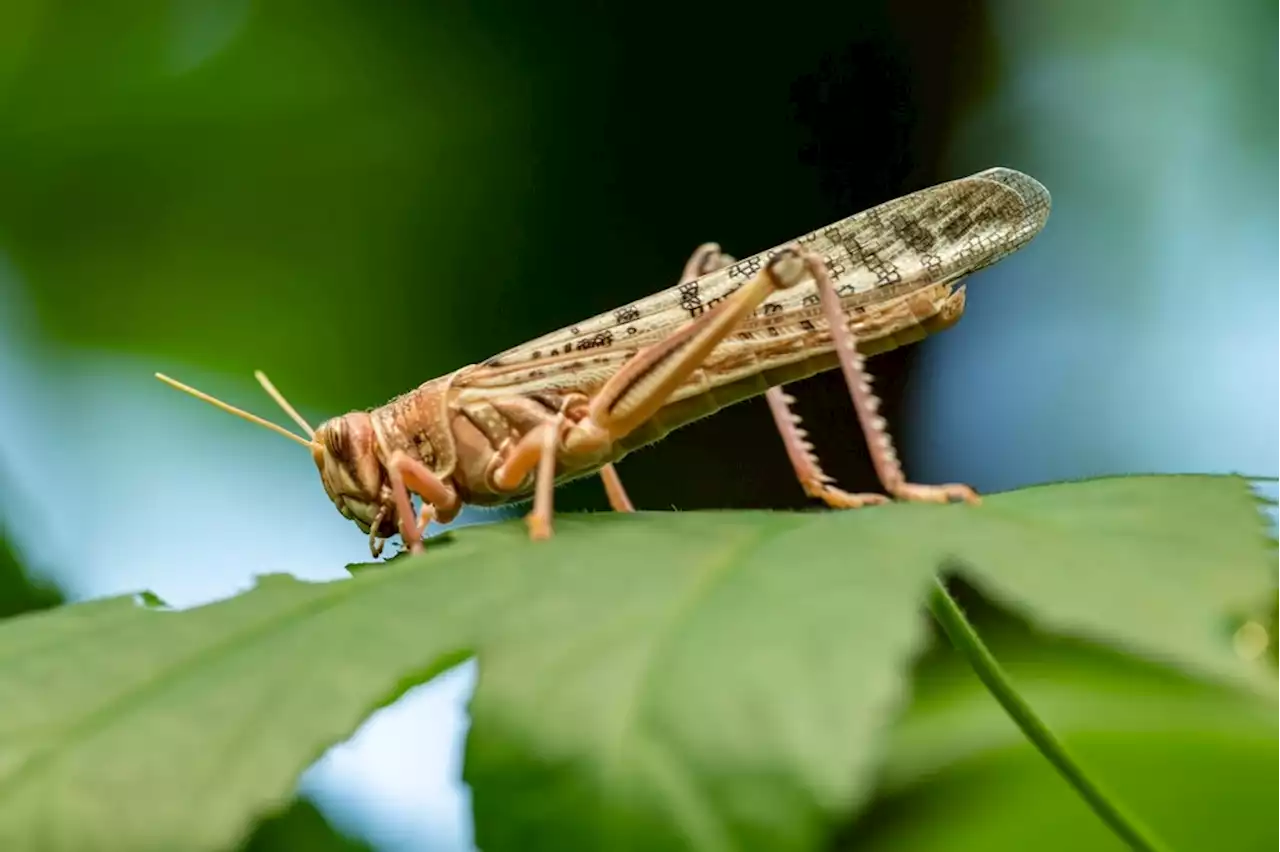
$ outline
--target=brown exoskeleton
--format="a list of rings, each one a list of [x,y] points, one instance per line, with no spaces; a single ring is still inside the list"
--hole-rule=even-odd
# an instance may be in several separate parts
[[[571,479],[599,472],[614,510],[633,511],[613,464],[628,453],[734,402],[764,393],[805,493],[835,507],[850,508],[897,499],[941,502],[979,499],[963,484],[921,485],[905,480],[862,363],[865,357],[922,339],[955,323],[964,311],[963,278],[1024,246],[1044,227],[1050,208],[1049,194],[1034,178],[998,167],[899,198],[739,262],[707,243],[694,253],[676,286],[433,380],[375,409],[348,413],[311,428],[261,373],[256,374],[267,391],[308,434],[306,439],[157,373],[164,382],[308,445],[334,506],[369,535],[373,556],[397,530],[410,550],[419,551],[428,521],[449,522],[465,504],[497,505],[534,497],[527,520],[533,539],[551,536],[553,487]],[[781,386],[837,366],[842,370],[885,495],[844,493],[823,473]],[[422,509],[415,513],[410,494],[421,497]]]

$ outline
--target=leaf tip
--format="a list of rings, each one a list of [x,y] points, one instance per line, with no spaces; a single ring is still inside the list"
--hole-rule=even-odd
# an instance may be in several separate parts
[[[170,605],[156,594],[149,590],[144,590],[134,595],[134,600],[138,605],[148,609],[171,609]]]

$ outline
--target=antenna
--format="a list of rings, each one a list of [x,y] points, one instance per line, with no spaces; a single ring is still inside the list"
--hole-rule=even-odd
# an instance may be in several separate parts
[[[237,408],[162,374],[157,372],[156,378],[177,389],[215,406],[229,413],[269,429],[297,442],[310,449],[315,449],[319,446],[314,441],[302,437],[276,424]]]
[[[292,407],[261,370],[256,370],[254,375],[264,389],[277,403],[304,431],[313,440],[315,431],[303,417]]]

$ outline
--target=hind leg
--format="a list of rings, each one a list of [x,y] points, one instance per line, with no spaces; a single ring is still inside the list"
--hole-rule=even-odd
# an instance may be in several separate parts
[[[930,485],[907,482],[883,418],[878,413],[880,401],[871,390],[871,379],[864,367],[864,357],[858,352],[834,286],[821,258],[810,254],[805,260],[818,288],[824,315],[829,326],[842,370],[879,479],[889,495],[903,501],[944,503],[957,499],[972,504],[980,504],[980,499],[971,487],[958,483]],[[805,492],[836,508],[853,508],[887,502],[887,497],[877,494],[850,494],[832,486],[832,479],[823,472],[803,430],[799,428],[800,418],[788,408],[795,400],[784,393],[780,386],[767,391],[767,400],[793,466]]]

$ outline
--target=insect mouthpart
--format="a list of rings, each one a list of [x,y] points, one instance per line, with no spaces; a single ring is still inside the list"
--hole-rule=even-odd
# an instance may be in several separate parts
[[[343,496],[334,502],[340,513],[349,520],[353,521],[362,532],[369,533],[375,521],[379,522],[379,526],[383,526],[379,514],[386,515],[380,506],[356,500],[350,497]]]

